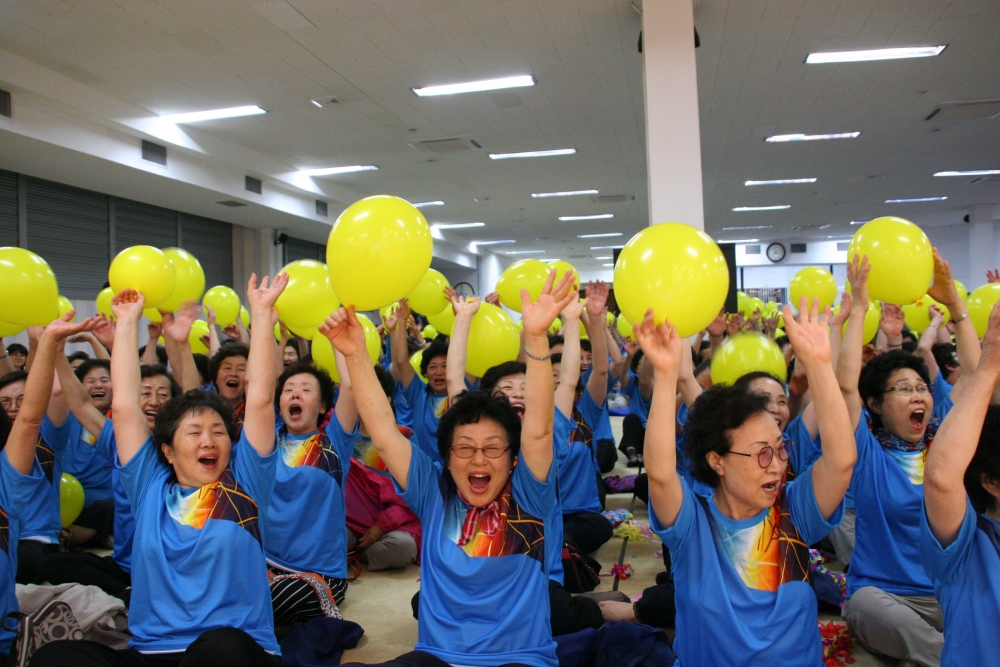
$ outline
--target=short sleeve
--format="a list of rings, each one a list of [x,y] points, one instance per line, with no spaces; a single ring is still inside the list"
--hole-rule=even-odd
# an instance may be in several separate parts
[[[335,413],[326,428],[326,434],[342,463],[346,469],[347,464],[354,452],[354,444],[358,436],[358,431],[360,423],[360,418],[356,422],[353,431],[349,433],[345,431]]]
[[[435,506],[435,498],[440,499],[439,481],[441,472],[428,456],[411,442],[411,460],[407,476],[407,488],[404,492],[394,478],[395,490],[409,507],[416,513],[422,522],[427,521]]]
[[[244,429],[234,450],[239,452],[230,463],[235,477],[237,481],[257,504],[262,514],[269,505],[274,485],[278,453],[276,448],[267,456],[261,456],[256,449],[248,440]]]
[[[697,519],[697,509],[695,505],[699,502],[685,479],[680,477],[683,494],[682,505],[673,526],[663,527],[660,523],[655,511],[652,497],[648,507],[651,528],[660,538],[669,550],[673,551],[683,547],[691,534]],[[710,498],[708,502],[713,502]]]
[[[61,426],[56,426],[46,414],[41,425],[40,434],[42,439],[53,451],[57,455],[66,451],[68,445],[72,439],[73,431],[74,418],[71,413]]]
[[[421,395],[425,392],[427,385],[424,381],[418,374],[415,374],[408,387],[404,387],[402,382],[397,382],[395,386],[394,393],[403,397],[411,407],[420,404]]]
[[[587,426],[594,430],[596,430],[603,413],[602,407],[597,405],[586,386],[576,405]]]
[[[920,559],[929,577],[935,582],[952,583],[965,568],[973,548],[977,527],[977,515],[967,496],[966,511],[956,539],[948,547],[943,547],[932,532],[926,514],[926,505],[922,503],[920,534]]]
[[[553,427],[553,448],[557,459],[560,455],[560,453],[564,454],[569,445],[573,433],[577,427],[576,423],[568,417],[556,406]]]
[[[868,426],[866,415],[864,411],[859,419],[859,423],[855,433],[855,439],[857,451],[857,462],[855,468],[862,466],[868,465],[875,449],[880,446]]]
[[[105,419],[102,430],[94,444],[95,454],[104,461],[113,461],[117,454],[116,443],[113,427],[113,423],[111,419]]]
[[[812,544],[819,541],[839,525],[843,517],[844,509],[844,503],[843,498],[829,519],[824,518],[817,502],[813,485],[812,467],[798,473],[796,479],[786,485],[784,490],[792,523],[807,544]]]
[[[124,467],[116,459],[115,464],[119,467],[120,474],[119,478],[130,504],[133,514],[137,514],[145,492],[151,483],[158,475],[165,474],[167,465],[159,460],[156,450],[156,446],[151,435]]]
[[[945,380],[943,371],[939,369],[937,376],[932,384],[932,394],[935,404],[936,405],[942,403],[949,398],[953,386]]]
[[[550,468],[546,481],[539,481],[531,471],[524,459],[520,455],[512,473],[512,491],[517,501],[528,513],[540,518],[548,517],[557,503],[555,481],[557,467],[554,460]]]
[[[31,499],[37,486],[46,480],[40,466],[34,461],[30,475],[25,475],[15,469],[8,459],[6,450],[0,452],[0,507],[7,513],[9,520],[19,520],[26,505]]]
[[[786,426],[784,437],[792,442],[790,456],[793,470],[798,474],[808,468],[821,456],[822,452],[819,436],[815,439],[812,438],[800,414]]]

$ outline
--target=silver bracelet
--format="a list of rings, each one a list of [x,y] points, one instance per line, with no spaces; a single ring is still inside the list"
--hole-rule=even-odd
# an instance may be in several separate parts
[[[951,323],[955,324],[969,317],[970,313],[967,309],[966,312],[960,316],[956,317],[955,316],[951,317]]]
[[[537,356],[533,354],[525,348],[525,354],[530,358],[539,361],[545,361],[551,359],[552,356],[551,349],[548,354],[544,356]]]

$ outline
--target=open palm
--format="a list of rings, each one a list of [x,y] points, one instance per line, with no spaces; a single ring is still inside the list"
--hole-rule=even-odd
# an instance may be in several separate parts
[[[673,326],[668,321],[658,326],[654,323],[652,308],[646,312],[642,322],[634,327],[636,338],[646,358],[653,366],[656,371],[677,373],[681,363],[681,357],[684,345]]]
[[[247,297],[250,308],[261,307],[267,308],[269,312],[287,285],[289,279],[287,273],[279,273],[269,285],[269,276],[262,277],[258,288],[256,274],[252,274],[248,282]]]
[[[364,331],[355,314],[353,306],[346,308],[342,307],[330,314],[317,330],[328,339],[336,350],[347,357],[357,354],[367,354]]]
[[[526,289],[521,289],[522,303],[522,321],[525,332],[529,334],[545,335],[552,323],[572,299],[578,299],[576,292],[572,291],[573,281],[575,277],[572,271],[566,271],[559,283],[554,285],[556,272],[552,270],[538,299],[532,302]]]
[[[804,296],[800,301],[799,314],[797,319],[793,316],[790,306],[786,305],[784,309],[786,332],[791,342],[796,358],[805,365],[829,363],[831,358],[831,345],[828,330],[830,316],[828,307],[822,314],[819,310],[819,298],[814,298],[810,306]]]
[[[96,317],[87,318],[81,322],[74,322],[68,321],[74,316],[75,311],[71,311],[64,316],[52,322],[44,328],[44,332],[56,340],[59,341],[79,333],[93,330],[100,323],[100,318]]]

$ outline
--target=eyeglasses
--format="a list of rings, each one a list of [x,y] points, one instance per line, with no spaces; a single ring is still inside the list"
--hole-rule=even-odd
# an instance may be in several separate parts
[[[761,468],[767,468],[773,460],[775,449],[770,446],[764,446],[756,455],[752,454],[732,451],[727,452],[727,454],[733,454],[748,457],[756,457]],[[781,461],[788,461],[792,444],[791,440],[784,440],[781,445],[777,449],[778,456]]]
[[[23,400],[24,396],[20,395],[13,399],[6,397],[0,398],[0,404],[4,409],[8,409],[11,407],[21,407]]]
[[[478,451],[482,452],[486,458],[493,459],[499,459],[508,451],[509,447],[500,445],[488,445],[482,448],[469,445],[452,446],[451,450],[456,456],[462,459],[472,459]]]
[[[907,383],[897,383],[897,384],[886,389],[886,393],[895,392],[904,397],[909,397],[913,395],[914,391],[921,396],[925,396],[929,394],[929,387],[925,384],[914,385]]]

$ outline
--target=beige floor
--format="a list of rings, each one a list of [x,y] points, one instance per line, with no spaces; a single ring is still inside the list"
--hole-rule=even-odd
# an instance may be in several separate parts
[[[344,617],[360,624],[366,632],[357,649],[345,653],[343,662],[377,663],[389,660],[412,649],[417,639],[417,623],[412,617],[410,599],[419,589],[419,568],[412,565],[402,571],[371,573],[364,571],[358,580],[350,584],[342,610]],[[662,547],[660,543],[629,541],[624,561],[632,566],[635,575],[620,583],[619,589],[632,597],[655,583],[655,575],[663,569],[662,561],[653,554]],[[607,572],[618,559],[622,544],[621,538],[614,538],[597,552],[596,557]],[[873,667],[894,664],[895,661],[880,660],[855,646],[854,655],[857,667]],[[623,507],[628,508],[632,494],[608,496],[607,509]],[[636,501],[635,519],[648,525],[648,512],[642,501]],[[636,472],[626,468],[623,457],[613,474],[625,475]],[[620,438],[621,418],[611,418],[616,438]],[[603,578],[598,590],[612,590],[611,578]],[[824,616],[821,620],[842,622],[839,617]]]

